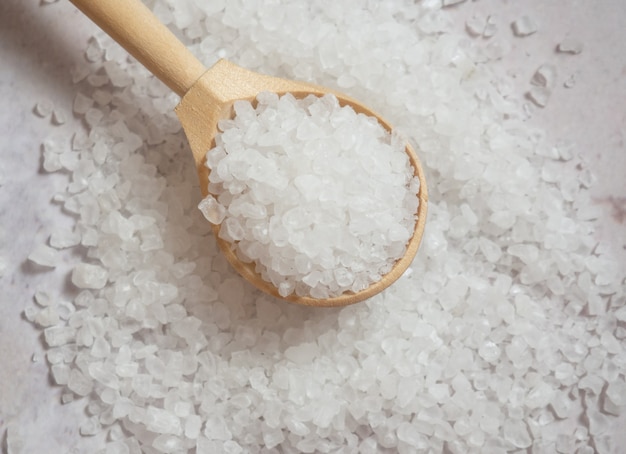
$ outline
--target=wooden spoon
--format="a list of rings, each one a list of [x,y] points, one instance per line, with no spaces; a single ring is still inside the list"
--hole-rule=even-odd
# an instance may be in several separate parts
[[[233,103],[238,100],[254,100],[259,92],[267,91],[279,94],[292,93],[297,99],[312,94],[320,96],[329,93],[335,94],[341,105],[349,105],[357,112],[376,117],[387,130],[391,131],[391,125],[380,116],[365,106],[337,91],[311,84],[272,77],[249,71],[225,60],[220,60],[208,70],[152,13],[140,0],[71,0],[76,6],[158,78],[182,98],[175,111],[187,136],[197,169],[203,197],[208,195],[208,169],[205,165],[205,155],[214,146],[218,120],[233,117]],[[398,279],[411,263],[417,251],[424,229],[428,201],[426,183],[421,165],[413,148],[407,144],[406,150],[415,174],[420,180],[418,219],[405,254],[380,281],[357,293],[348,292],[336,297],[321,299],[293,295],[283,298],[272,284],[262,279],[256,271],[253,263],[243,263],[237,257],[230,244],[217,236],[220,226],[213,226],[219,247],[232,266],[247,280],[265,293],[299,304],[314,306],[342,306],[362,301],[382,291]]]

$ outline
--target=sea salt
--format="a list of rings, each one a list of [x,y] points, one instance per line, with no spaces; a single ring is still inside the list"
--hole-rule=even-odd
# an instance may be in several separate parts
[[[526,15],[521,17],[515,21],[511,25],[512,29],[515,35],[519,37],[524,37],[533,34],[537,31],[537,26],[532,18]]]
[[[94,265],[83,263],[76,266],[72,272],[71,280],[73,284],[80,288],[86,288],[97,289],[105,287],[108,277],[108,272],[103,268],[97,265]]]
[[[53,102],[47,99],[42,99],[35,105],[34,110],[35,114],[42,118],[46,118],[46,117],[50,116],[53,111],[54,107]]]
[[[62,257],[73,265],[77,296],[69,303],[63,275],[57,288],[35,288],[35,305],[25,301],[24,317],[41,329],[52,379],[59,383],[61,402],[84,407],[85,418],[67,442],[85,451],[76,432],[105,439],[104,452],[244,453],[249,452],[458,452],[569,451],[572,439],[577,452],[610,452],[624,412],[626,357],[624,267],[608,257],[613,250],[597,242],[591,190],[594,180],[580,161],[576,144],[550,143],[545,132],[531,129],[510,78],[490,61],[507,50],[496,42],[485,55],[474,48],[482,43],[451,32],[451,9],[443,8],[441,0],[372,3],[356,10],[343,2],[247,2],[160,0],[148,3],[207,66],[222,55],[253,70],[345,89],[349,95],[379,110],[414,146],[432,180],[429,218],[418,257],[398,282],[379,295],[352,307],[321,311],[289,304],[264,295],[245,283],[228,266],[198,209],[200,194],[187,144],[171,109],[177,98],[101,33],[88,44],[91,61],[80,63],[71,73],[85,99],[76,102],[82,125],[67,124],[43,145],[43,168],[69,177],[52,202],[71,216],[75,225],[61,231],[51,227],[50,247],[70,247]],[[326,147],[318,147],[307,164],[321,172],[289,179],[275,160],[251,168],[247,159],[229,163],[224,155],[215,156],[212,174],[238,177],[251,173],[265,198],[279,190],[282,197],[331,206],[339,193],[322,176],[349,173],[349,186],[367,173],[355,172],[355,160],[328,159]],[[237,138],[247,148],[261,142],[264,153],[275,148],[277,137],[262,130],[277,125],[311,141],[324,141],[325,128],[312,121],[299,126],[294,114],[278,119],[269,111]],[[258,243],[291,241],[285,222],[256,226],[269,209],[231,201],[243,188],[234,184],[215,201],[242,219]],[[346,270],[325,273],[300,256],[281,267],[295,266],[310,283],[333,279],[342,284],[355,280]],[[370,197],[399,197],[387,182],[352,203],[356,218],[368,211]],[[303,228],[303,213],[296,209],[285,218],[292,231]],[[326,220],[314,224],[320,238],[334,238],[336,232]],[[399,163],[367,156],[364,163],[395,168]],[[240,106],[241,118],[255,118],[256,110]],[[302,243],[306,251],[319,249],[318,241]],[[295,285],[279,284],[285,295],[295,291]],[[358,224],[359,230],[375,227],[369,219]],[[340,142],[347,147],[358,139],[348,135]],[[355,245],[342,239],[341,244],[353,254]],[[389,235],[400,239],[403,229],[391,229]],[[234,130],[231,119],[221,126]],[[229,234],[240,235],[234,223]]]
[[[28,260],[38,265],[45,267],[53,268],[57,266],[58,260],[58,255],[56,250],[44,245],[37,245],[28,257]]]
[[[557,47],[557,51],[562,53],[579,54],[583,51],[583,45],[580,41],[572,39],[564,39]]]
[[[254,261],[262,277],[275,285],[284,297],[293,292],[320,298],[362,290],[385,274],[402,255],[412,234],[418,205],[417,192],[419,185],[406,155],[404,142],[386,131],[376,120],[357,113],[350,107],[341,107],[333,95],[318,98],[312,95],[300,101],[290,95],[280,97],[267,93],[258,95],[256,108],[246,101],[235,102],[235,120],[221,123],[222,132],[216,138],[216,147],[207,154],[207,166],[211,169],[209,185],[213,192],[198,206],[208,220],[220,226],[220,238],[232,243],[244,261]],[[279,134],[274,128],[273,123],[284,125]],[[264,118],[273,118],[270,125]]]

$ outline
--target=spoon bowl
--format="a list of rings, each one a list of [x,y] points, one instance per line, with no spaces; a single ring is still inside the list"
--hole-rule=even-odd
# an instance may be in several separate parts
[[[138,0],[70,0],[82,11],[157,77],[182,98],[175,110],[187,137],[195,161],[203,197],[209,195],[208,186],[209,170],[205,164],[207,152],[215,146],[218,121],[234,117],[233,103],[239,100],[253,101],[260,92],[271,92],[281,95],[290,93],[297,98],[303,98],[311,94],[319,96],[330,93],[335,95],[342,106],[350,106],[357,112],[376,118],[390,132],[393,127],[380,116],[364,105],[340,92],[312,84],[269,76],[247,70],[226,60],[220,60],[208,69],[155,17],[149,9]],[[377,294],[397,280],[406,270],[416,255],[424,230],[428,200],[426,183],[422,167],[413,148],[407,143],[406,152],[416,175],[420,181],[419,205],[415,227],[405,253],[385,276],[358,293],[348,292],[335,297],[320,299],[292,294],[283,298],[274,285],[262,279],[255,269],[254,263],[246,263],[239,260],[231,244],[219,238],[219,224],[212,227],[221,251],[238,273],[253,285],[267,294],[298,304],[313,306],[341,306],[360,302]]]

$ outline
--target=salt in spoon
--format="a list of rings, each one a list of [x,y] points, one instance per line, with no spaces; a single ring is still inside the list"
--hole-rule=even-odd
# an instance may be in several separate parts
[[[392,126],[379,115],[355,100],[337,91],[307,83],[273,77],[249,71],[226,60],[220,60],[210,68],[206,68],[140,0],[69,0],[124,48],[153,74],[182,98],[175,110],[187,137],[196,165],[203,197],[208,195],[209,170],[205,164],[206,153],[215,145],[218,121],[233,117],[233,103],[238,100],[253,101],[260,92],[273,92],[279,95],[290,93],[297,98],[303,98],[310,94],[321,96],[329,93],[335,95],[342,106],[350,106],[357,112],[376,118],[390,132]],[[246,280],[267,294],[298,304],[324,307],[348,305],[362,301],[379,293],[397,280],[406,270],[415,256],[424,231],[428,199],[426,183],[422,167],[413,148],[407,143],[406,150],[411,165],[420,182],[419,205],[415,227],[405,253],[381,279],[358,293],[347,292],[335,297],[321,299],[293,294],[283,298],[274,285],[266,281],[256,272],[254,263],[246,263],[239,260],[231,244],[218,237],[220,225],[212,227],[221,250],[228,261]]]

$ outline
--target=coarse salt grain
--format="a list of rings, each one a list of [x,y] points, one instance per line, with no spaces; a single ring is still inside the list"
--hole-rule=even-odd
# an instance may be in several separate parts
[[[222,132],[216,136],[216,147],[207,153],[207,165],[211,170],[208,183],[212,193],[200,203],[199,208],[211,223],[221,223],[220,238],[232,243],[243,261],[254,261],[262,277],[273,284],[283,297],[293,293],[321,298],[337,296],[348,291],[357,292],[380,279],[404,253],[416,222],[418,180],[408,159],[404,142],[384,130],[377,120],[355,112],[351,107],[341,107],[336,97],[330,94],[320,98],[311,95],[301,101],[288,94],[282,97],[262,92],[257,98],[257,107],[243,101],[235,102],[235,120],[220,122]],[[283,124],[279,131],[274,124]]]

